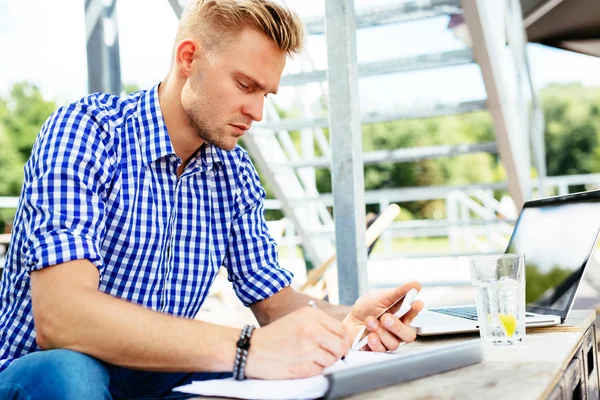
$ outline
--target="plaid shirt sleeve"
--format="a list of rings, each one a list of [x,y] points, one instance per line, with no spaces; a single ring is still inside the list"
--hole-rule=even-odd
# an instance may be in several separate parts
[[[241,158],[241,164],[239,169],[235,213],[229,241],[228,253],[225,259],[225,265],[229,272],[229,278],[233,283],[235,291],[239,299],[247,306],[264,299],[270,297],[291,284],[293,274],[279,266],[277,252],[277,244],[269,234],[264,215],[264,204],[265,192],[260,184],[258,175],[245,151]]]
[[[94,106],[79,102],[60,109],[46,121],[34,146],[31,157],[25,167],[25,178],[21,200],[22,204],[24,229],[26,234],[25,253],[25,265],[29,272],[76,259],[88,259],[101,271],[102,265],[100,246],[104,228],[104,203],[103,198],[109,179],[107,140],[106,132],[108,121]]]

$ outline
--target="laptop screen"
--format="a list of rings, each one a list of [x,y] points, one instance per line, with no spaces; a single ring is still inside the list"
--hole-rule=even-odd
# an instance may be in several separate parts
[[[595,245],[600,227],[600,199],[598,191],[546,199],[526,203],[518,219],[506,252],[524,254],[526,266],[526,301],[528,311],[559,315],[566,318],[583,274],[586,265]]]

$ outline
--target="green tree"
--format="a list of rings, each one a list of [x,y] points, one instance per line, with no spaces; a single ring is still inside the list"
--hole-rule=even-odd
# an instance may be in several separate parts
[[[11,139],[6,133],[5,128],[0,125],[0,171],[3,171],[0,175],[0,196],[19,196],[23,179],[22,163]]]
[[[0,124],[0,171],[3,171],[0,175],[0,196],[7,196],[14,197],[19,196],[23,180],[23,165],[13,143],[7,134],[4,127]],[[4,232],[9,228],[6,228],[7,224],[11,224],[14,218],[15,213],[15,209],[0,209],[0,233]]]
[[[25,82],[20,82],[12,85],[9,95],[6,99],[0,99],[0,124],[4,126],[5,132],[12,142],[22,164],[29,158],[36,137],[43,123],[56,108],[55,102],[44,99],[38,87],[35,85]]]
[[[545,119],[545,144],[548,176],[564,175],[581,174],[600,172],[599,144],[600,124],[600,88],[583,87],[579,82],[575,84],[553,84],[541,90],[541,98]]]
[[[568,84],[552,84],[542,89],[540,95],[545,118],[545,141],[548,176],[594,173],[600,173],[600,87],[585,87],[578,83]],[[499,156],[483,153],[455,156],[405,163],[382,163],[365,167],[365,189],[395,188],[447,184],[457,185],[498,182],[507,179]],[[488,111],[427,119],[404,120],[363,126],[363,151],[389,150],[424,146],[451,145],[469,143],[482,143],[495,141],[491,119]],[[435,209],[443,209],[443,205],[438,202],[425,201],[402,204],[418,218],[430,218]],[[331,175],[327,169],[317,172],[319,191],[331,192]],[[571,190],[583,190],[583,187],[577,188]]]
[[[488,142],[494,140],[491,121],[488,113],[481,112],[464,115],[423,119],[405,120],[365,125],[362,126],[363,152],[430,146]],[[496,181],[498,161],[497,156],[486,154],[472,154],[458,157],[449,157],[400,163],[388,162],[364,166],[365,190],[450,184],[489,183]],[[419,218],[432,218],[436,210],[444,209],[440,201],[421,201],[403,204],[403,208]],[[317,170],[317,186],[320,192],[331,192],[331,175],[329,170]]]
[[[37,135],[43,123],[56,108],[55,102],[44,99],[38,87],[26,82],[20,82],[13,85],[5,98],[0,98],[0,167],[2,171],[0,178],[0,196],[19,196],[23,178],[23,167],[30,154]]]
[[[18,82],[11,87],[6,97],[0,99],[0,172],[0,196],[20,196],[23,179],[23,167],[31,152],[36,137],[42,125],[49,115],[56,109],[55,102],[44,99],[38,87],[25,82]],[[4,231],[7,224],[11,225],[15,213],[15,209],[0,209],[0,231]]]

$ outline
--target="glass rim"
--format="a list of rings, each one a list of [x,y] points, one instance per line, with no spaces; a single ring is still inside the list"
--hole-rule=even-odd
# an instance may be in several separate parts
[[[468,257],[469,262],[470,261],[480,259],[514,259],[523,257],[526,255],[523,253],[501,253],[497,254],[489,254],[473,255]]]

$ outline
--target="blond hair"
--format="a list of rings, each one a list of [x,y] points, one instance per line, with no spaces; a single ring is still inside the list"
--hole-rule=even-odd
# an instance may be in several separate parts
[[[274,41],[278,48],[290,56],[301,52],[304,44],[304,27],[296,13],[270,0],[191,0],[181,16],[175,45],[188,38],[199,38],[208,50],[219,49],[229,41],[235,39],[235,35],[246,27],[254,28],[263,32]]]

